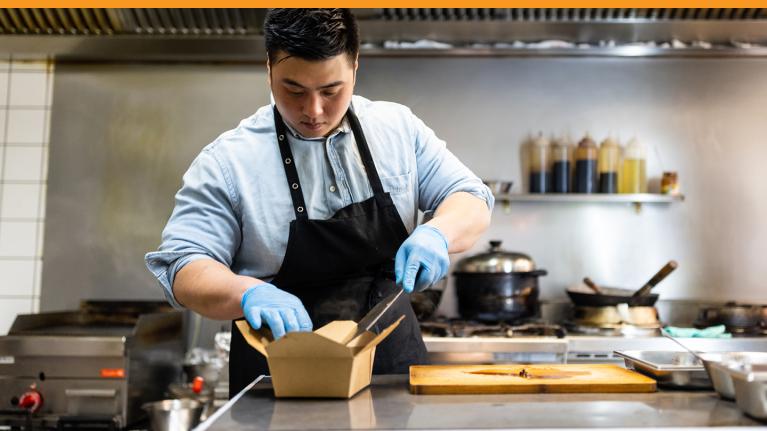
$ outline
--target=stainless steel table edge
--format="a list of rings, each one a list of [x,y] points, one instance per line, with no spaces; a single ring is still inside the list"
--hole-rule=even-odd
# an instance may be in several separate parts
[[[222,406],[212,415],[192,430],[193,431],[207,431],[213,423],[232,407],[243,395],[251,389],[267,375],[260,375],[240,392],[230,399],[227,403]]]
[[[757,430],[764,431],[766,426],[749,426],[727,427],[699,427],[660,427],[644,428],[640,427],[620,428],[601,427],[597,428],[582,427],[578,428],[508,428],[504,429],[500,428],[493,428],[492,431],[574,431],[595,430],[604,431],[614,429],[624,431],[648,431],[649,428],[653,431],[678,431],[682,430],[687,431],[753,431]],[[430,428],[424,430],[433,431],[478,431],[478,429],[473,428],[459,429],[446,429]],[[407,431],[405,430],[396,430],[399,431]]]

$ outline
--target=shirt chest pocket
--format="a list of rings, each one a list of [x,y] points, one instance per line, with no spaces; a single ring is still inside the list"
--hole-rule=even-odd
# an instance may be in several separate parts
[[[395,195],[404,193],[408,192],[411,188],[411,177],[410,173],[400,175],[381,178],[382,185],[385,192],[389,192],[391,195]]]

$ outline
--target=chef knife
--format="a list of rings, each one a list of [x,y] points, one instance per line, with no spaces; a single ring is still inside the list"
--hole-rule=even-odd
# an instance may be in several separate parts
[[[383,314],[385,314],[404,292],[401,288],[399,291],[386,297],[372,308],[358,323],[356,331],[352,334],[350,338],[346,339],[343,344],[346,344],[365,332],[370,330],[377,322]]]

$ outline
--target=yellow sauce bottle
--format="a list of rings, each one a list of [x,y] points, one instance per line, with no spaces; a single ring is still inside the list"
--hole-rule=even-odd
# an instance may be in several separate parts
[[[644,149],[635,137],[628,144],[625,149],[622,170],[620,176],[620,193],[647,193],[646,166]]]

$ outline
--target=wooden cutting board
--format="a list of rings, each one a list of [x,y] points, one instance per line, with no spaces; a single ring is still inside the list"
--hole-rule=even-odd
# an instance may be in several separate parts
[[[426,365],[410,367],[410,391],[414,394],[488,394],[511,393],[639,393],[656,391],[656,380],[616,365],[602,364],[552,364],[522,365],[508,364],[506,365]]]

